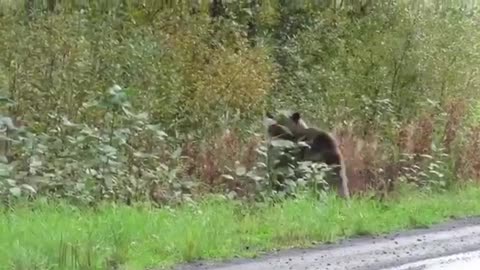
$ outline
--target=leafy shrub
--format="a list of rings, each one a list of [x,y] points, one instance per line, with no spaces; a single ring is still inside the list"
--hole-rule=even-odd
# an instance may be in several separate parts
[[[16,196],[21,195],[17,185],[28,188],[31,193],[43,195],[51,195],[55,197],[66,197],[91,203],[105,199],[126,202],[145,199],[150,197],[149,192],[158,184],[170,190],[172,178],[176,178],[174,164],[165,159],[169,151],[165,133],[156,125],[151,122],[147,114],[133,112],[128,99],[127,91],[116,86],[109,89],[102,99],[92,101],[88,104],[87,109],[103,114],[105,125],[100,128],[92,126],[86,123],[73,123],[68,118],[64,117],[56,129],[52,129],[45,132],[31,133],[21,137],[16,146],[23,155],[9,166],[13,172],[4,179],[14,187],[3,186],[10,189],[10,194]],[[171,153],[173,158],[176,153]]]
[[[275,196],[272,166],[266,160],[268,155],[256,133],[259,128],[257,118],[266,106],[298,108],[311,117],[309,123],[335,132],[345,157],[353,192],[361,192],[370,189],[387,194],[399,179],[407,179],[424,188],[447,188],[459,177],[478,179],[478,125],[474,117],[479,111],[469,109],[478,97],[480,56],[474,45],[480,41],[476,11],[451,8],[433,8],[394,1],[379,2],[366,7],[354,2],[345,2],[343,7],[271,0],[252,7],[248,2],[226,3],[224,15],[212,19],[207,1],[196,11],[187,5],[166,5],[160,1],[148,1],[141,5],[133,1],[61,2],[53,12],[22,12],[23,4],[10,2],[0,15],[0,95],[14,101],[1,107],[2,113],[26,124],[28,132],[14,141],[14,162],[2,167],[0,190],[5,195],[32,194],[71,197],[89,202],[110,199],[128,202],[149,197],[159,202],[187,198],[207,192],[219,192],[236,197]],[[311,177],[322,174],[307,164],[297,164],[283,173],[290,179],[286,194],[293,195],[303,189],[301,178],[307,183],[322,182]],[[121,85],[123,90],[103,91],[116,84]],[[46,8],[39,1],[35,7]]]
[[[214,122],[219,120],[221,115],[225,113],[237,113],[253,115],[260,113],[267,96],[272,88],[275,81],[275,72],[274,65],[268,55],[268,50],[262,47],[251,48],[248,39],[244,37],[242,29],[226,23],[218,22],[212,25],[209,19],[205,17],[196,17],[183,22],[178,21],[175,26],[168,30],[170,34],[169,44],[171,49],[177,52],[178,57],[176,61],[180,61],[187,88],[182,96],[183,106],[182,113],[186,114],[187,120],[196,120],[203,124],[208,124],[208,121]],[[223,31],[216,31],[220,26]]]

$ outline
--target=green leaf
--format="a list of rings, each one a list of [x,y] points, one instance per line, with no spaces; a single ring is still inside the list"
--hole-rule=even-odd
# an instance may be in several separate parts
[[[31,194],[35,194],[36,192],[36,190],[31,186],[27,184],[22,184],[21,187],[26,190],[28,190]]]
[[[227,180],[234,180],[234,177],[230,175],[226,174],[223,174],[221,177]]]
[[[18,187],[12,187],[14,188],[10,188],[9,190],[12,195],[17,197],[21,196],[21,189]]]
[[[236,175],[241,176],[245,175],[247,171],[246,167],[242,165],[238,165],[236,168]]]
[[[293,148],[295,147],[295,143],[291,141],[278,139],[276,139],[271,141],[271,145],[274,147],[283,148]]]

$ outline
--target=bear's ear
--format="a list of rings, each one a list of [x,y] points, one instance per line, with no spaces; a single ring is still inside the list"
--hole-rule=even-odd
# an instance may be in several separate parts
[[[291,119],[292,119],[294,123],[298,124],[298,121],[299,123],[301,117],[299,112],[294,112],[291,117]]]

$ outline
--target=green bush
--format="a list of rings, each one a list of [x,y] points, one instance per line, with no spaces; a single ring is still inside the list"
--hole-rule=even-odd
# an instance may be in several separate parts
[[[247,194],[251,185],[240,179],[216,179],[226,174],[236,158],[247,155],[250,165],[262,157],[255,154],[256,137],[245,144],[244,135],[259,130],[261,113],[267,107],[301,109],[313,124],[328,129],[352,127],[344,136],[351,140],[348,162],[368,183],[388,167],[402,167],[400,154],[429,155],[428,160],[408,160],[418,167],[411,178],[422,186],[450,186],[460,167],[471,166],[460,162],[460,153],[476,148],[475,123],[465,126],[463,120],[472,110],[467,109],[478,97],[480,56],[475,46],[480,40],[477,11],[446,7],[424,7],[412,2],[386,1],[365,6],[357,1],[334,7],[307,2],[278,1],[226,3],[217,17],[213,17],[206,2],[197,9],[172,1],[168,5],[160,1],[99,1],[91,5],[85,1],[63,2],[50,9],[38,0],[32,10],[24,10],[25,5],[4,1],[0,20],[0,95],[14,101],[2,105],[2,113],[27,124],[27,136],[20,136],[15,143],[14,162],[5,169],[0,187],[3,194],[18,195],[19,190],[79,198],[89,201],[111,198],[125,201],[142,200],[153,194],[157,197],[183,195],[200,191],[241,189]],[[406,137],[399,133],[412,126],[414,133]],[[104,92],[113,85],[119,85],[122,91]],[[265,181],[259,193],[264,194],[269,185]],[[399,147],[404,138],[410,147]],[[429,177],[440,171],[442,177]]]

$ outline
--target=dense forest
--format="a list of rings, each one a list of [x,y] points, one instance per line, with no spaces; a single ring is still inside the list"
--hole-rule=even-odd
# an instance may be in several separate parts
[[[475,1],[318,0],[314,1],[262,0],[235,1],[77,0],[16,1],[2,0],[0,6],[0,88],[3,123],[10,119],[21,129],[11,133],[9,144],[2,148],[9,161],[1,165],[0,194],[8,203],[16,197],[27,196],[31,198],[48,196],[88,203],[109,200],[129,203],[151,199],[158,204],[181,201],[212,193],[218,193],[233,198],[276,197],[271,187],[261,120],[266,110],[291,109],[301,111],[311,124],[332,132],[339,141],[354,194],[373,193],[383,198],[404,183],[423,189],[447,189],[456,184],[479,179],[480,109],[478,102],[480,82],[480,22]],[[299,181],[288,181],[290,193],[302,188]]]

